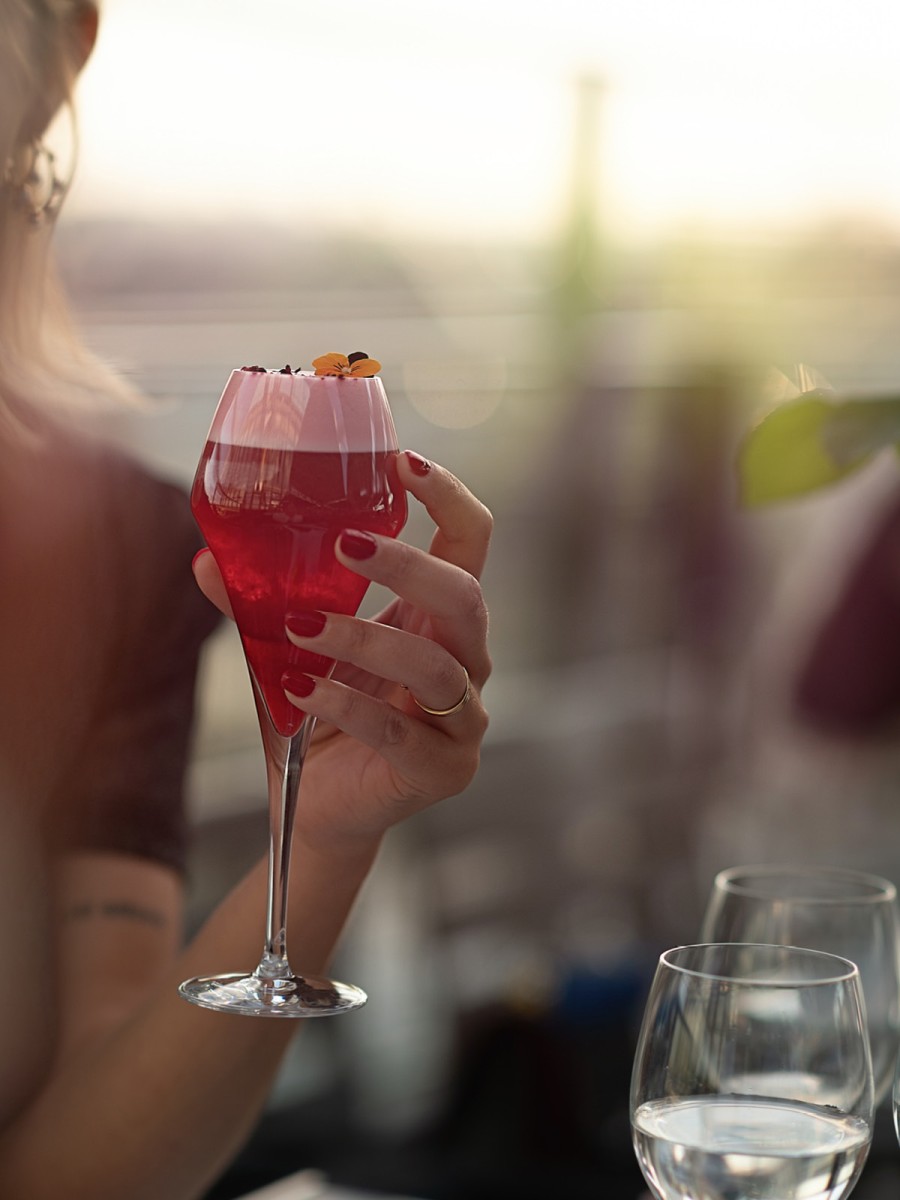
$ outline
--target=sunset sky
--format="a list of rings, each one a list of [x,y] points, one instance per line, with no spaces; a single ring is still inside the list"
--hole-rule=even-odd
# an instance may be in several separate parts
[[[587,75],[603,81],[604,97],[593,156],[605,220],[624,237],[641,238],[675,226],[696,225],[728,231],[790,226],[832,214],[868,215],[900,226],[900,87],[896,66],[900,11],[894,0],[756,0],[755,4],[692,0],[553,0],[553,4],[505,0],[378,0],[105,0],[100,40],[79,91],[81,158],[71,209],[78,213],[202,216],[246,215],[399,235],[541,238],[557,222],[572,170],[575,81]]]

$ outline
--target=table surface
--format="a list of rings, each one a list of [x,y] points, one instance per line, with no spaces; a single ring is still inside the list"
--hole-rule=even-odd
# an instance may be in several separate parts
[[[304,1170],[243,1196],[240,1200],[414,1200],[410,1197],[390,1196],[379,1195],[377,1198],[373,1193],[331,1185],[322,1173],[314,1170]]]

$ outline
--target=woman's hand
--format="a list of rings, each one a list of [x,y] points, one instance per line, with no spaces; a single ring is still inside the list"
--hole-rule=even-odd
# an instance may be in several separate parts
[[[407,451],[397,459],[401,482],[426,508],[437,528],[428,553],[397,540],[346,530],[337,541],[337,557],[346,567],[394,592],[396,597],[373,621],[335,614],[286,613],[287,636],[299,647],[338,661],[329,680],[296,673],[286,677],[286,693],[294,704],[318,718],[317,733],[307,759],[294,834],[316,850],[338,849],[377,839],[391,825],[434,802],[463,790],[475,775],[487,720],[480,693],[492,669],[487,647],[487,611],[478,581],[487,555],[493,523],[489,511],[451,473]],[[208,551],[194,562],[200,588],[227,614],[230,610],[217,567]]]

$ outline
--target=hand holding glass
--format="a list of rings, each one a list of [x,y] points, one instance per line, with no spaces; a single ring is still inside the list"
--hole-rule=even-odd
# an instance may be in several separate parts
[[[850,1193],[862,1169],[871,1141],[873,1115],[872,1071],[858,970],[852,962],[808,949],[732,943],[679,947],[661,955],[646,1007],[632,1075],[631,1108],[634,1147],[642,1172],[657,1200],[838,1200]]]
[[[223,576],[249,668],[266,760],[270,823],[269,876],[264,951],[256,970],[194,979],[181,984],[180,995],[203,1007],[264,1017],[322,1016],[353,1009],[366,1001],[365,993],[351,985],[294,974],[287,956],[286,933],[291,840],[302,767],[315,720],[288,701],[281,680],[288,669],[326,677],[335,663],[295,647],[287,638],[284,621],[288,613],[309,610],[355,615],[368,585],[365,579],[343,566],[334,555],[340,532],[351,528],[396,537],[406,520],[406,496],[396,477],[397,439],[383,386],[377,377],[330,377],[246,369],[232,372],[214,416],[192,489],[193,511]]]

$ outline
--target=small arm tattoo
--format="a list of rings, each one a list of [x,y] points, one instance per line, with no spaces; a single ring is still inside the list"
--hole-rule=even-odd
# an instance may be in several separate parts
[[[130,920],[160,928],[164,927],[169,922],[162,912],[127,900],[108,900],[103,902],[85,901],[79,902],[69,907],[65,914],[66,920],[115,919]]]

